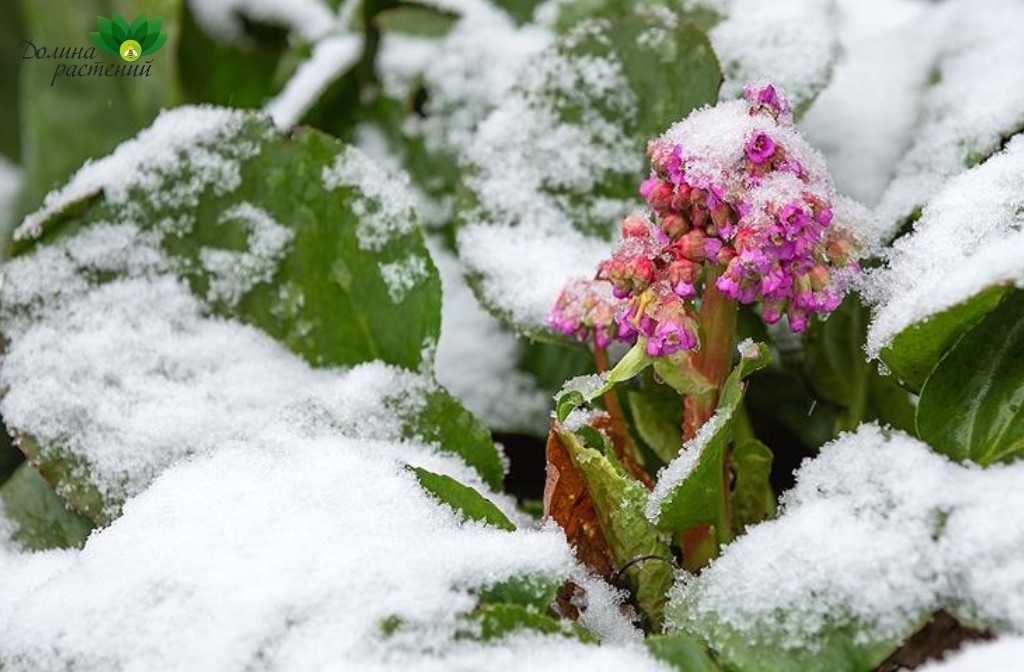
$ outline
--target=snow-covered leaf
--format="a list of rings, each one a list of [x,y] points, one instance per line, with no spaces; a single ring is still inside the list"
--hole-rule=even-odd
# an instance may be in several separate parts
[[[728,669],[764,671],[870,671],[934,613],[945,608],[965,621],[1000,632],[1017,632],[1024,617],[1019,556],[1014,550],[1024,532],[1018,501],[1024,470],[1020,464],[991,466],[986,470],[954,463],[904,434],[866,425],[824,447],[817,458],[805,461],[797,474],[797,486],[784,495],[779,519],[751,527],[699,576],[683,576],[673,591],[668,617],[677,628],[706,640]]]
[[[402,199],[404,184],[357,151],[307,129],[288,137],[277,135],[263,116],[208,108],[182,108],[164,114],[153,127],[105,159],[88,165],[23,223],[16,257],[7,265],[3,299],[4,333],[10,347],[0,377],[8,390],[1,410],[38,468],[79,511],[100,522],[112,519],[125,497],[141,490],[164,468],[297,403],[339,419],[336,409],[300,378],[298,359],[276,352],[268,335],[314,366],[350,365],[375,359],[429,371],[439,320],[439,283],[408,202]],[[504,468],[485,427],[432,382],[411,377],[407,387],[364,413],[399,417],[403,435],[441,444],[476,468],[490,488],[500,487]],[[249,331],[227,317],[257,328]]]
[[[617,221],[640,202],[636,192],[644,171],[643,153],[647,140],[696,107],[715,101],[720,80],[717,60],[704,34],[692,24],[660,15],[583,22],[525,68],[516,87],[482,124],[466,155],[463,187],[457,208],[459,252],[479,298],[487,307],[522,332],[545,336],[548,313],[565,283],[576,276],[590,276],[597,261],[606,254]]]
[[[884,361],[911,389],[918,389],[939,359],[965,331],[996,306],[1011,285],[1024,283],[1024,267],[1020,264],[1024,237],[1024,138],[1014,138],[1004,151],[953,179],[928,202],[910,234],[898,240],[889,252],[885,267],[869,272],[865,294],[875,306],[867,338],[868,352]]]
[[[1024,292],[1015,291],[956,343],[938,364],[923,386],[917,410],[917,425],[920,436],[938,451],[960,461],[969,461],[983,465],[1019,459],[1024,455],[1024,328]]]
[[[1024,129],[1024,73],[1017,65],[1024,57],[1024,45],[1019,28],[1024,20],[1024,6],[1015,0],[993,0],[985,4],[983,12],[973,0],[953,0],[940,6],[932,19],[931,34],[924,38],[932,43],[937,53],[919,112],[911,145],[896,167],[896,174],[876,209],[891,238],[899,232],[900,226],[943,189],[950,178],[983,161],[1000,149],[1012,135]]]
[[[829,81],[838,50],[834,0],[787,0],[783,2],[765,2],[761,0],[725,0],[724,19],[711,28],[709,36],[722,65],[725,82],[722,88],[722,99],[741,96],[744,86],[756,80],[769,79],[786,92],[797,116],[805,110]]]

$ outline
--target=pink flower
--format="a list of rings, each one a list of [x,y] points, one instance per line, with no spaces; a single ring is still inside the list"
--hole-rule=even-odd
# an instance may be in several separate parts
[[[767,161],[775,152],[776,146],[773,140],[764,132],[757,132],[750,138],[745,147],[745,154],[752,163],[760,165]]]

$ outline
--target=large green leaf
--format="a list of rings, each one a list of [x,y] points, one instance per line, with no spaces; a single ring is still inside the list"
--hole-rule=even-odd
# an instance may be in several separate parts
[[[554,22],[555,29],[562,33],[581,21],[595,17],[612,18],[620,18],[642,9],[650,8],[659,10],[668,6],[686,18],[692,20],[703,29],[707,30],[720,21],[722,16],[707,3],[678,1],[667,3],[663,0],[563,0],[553,5],[557,8],[557,15]]]
[[[446,475],[438,474],[416,467],[410,467],[422,488],[437,500],[450,507],[464,519],[481,522],[509,531],[513,531],[517,528],[498,507],[475,490]]]
[[[913,325],[896,335],[891,344],[881,350],[880,357],[905,386],[912,391],[920,391],[921,387],[939,361],[956,342],[988,313],[993,310],[1012,288],[1005,285],[998,285],[986,289],[964,302],[943,311],[926,320]]]
[[[22,463],[0,489],[0,500],[3,516],[15,524],[12,539],[24,548],[32,550],[42,550],[54,548],[80,548],[93,529],[91,521],[71,511],[62,499],[29,463]]]
[[[171,268],[215,314],[245,322],[264,331],[315,366],[351,365],[378,359],[414,370],[431,368],[430,350],[439,333],[440,285],[411,210],[382,201],[389,176],[360,153],[319,132],[306,129],[287,136],[276,133],[262,115],[237,113],[242,120],[236,134],[193,148],[199,161],[237,163],[239,180],[235,189],[226,191],[219,182],[200,182],[194,197],[166,199],[161,194],[196,188],[196,175],[203,172],[186,158],[172,168],[140,166],[147,189],[135,186],[117,200],[94,193],[43,220],[39,239],[22,239],[15,247],[17,256],[29,256],[98,223],[129,220],[154,235]],[[402,415],[403,399],[384,400],[400,415],[407,436],[438,444],[442,450],[459,454],[492,488],[499,489],[505,469],[486,428],[442,389],[426,390],[425,403],[411,415]],[[103,495],[87,480],[88,466],[60,445],[41,445],[31,436],[21,436],[21,447],[79,511],[104,523],[120,502]],[[244,255],[260,246],[253,219],[265,216],[291,234],[270,272],[238,291],[220,292],[215,268],[203,265],[211,251]],[[414,271],[411,282],[395,284],[386,271],[396,263]],[[111,282],[119,276],[85,269],[80,271],[93,282]],[[193,222],[169,235],[161,227],[171,220]],[[31,311],[30,307],[6,306],[8,311]]]
[[[440,283],[411,210],[384,203],[381,193],[368,193],[355,181],[388,179],[368,157],[319,132],[304,128],[288,136],[275,133],[263,115],[246,115],[243,127],[234,137],[204,147],[229,161],[238,155],[234,148],[250,145],[255,149],[238,160],[240,186],[227,192],[215,184],[206,184],[194,201],[150,198],[151,189],[133,188],[129,203],[110,203],[103,199],[72,205],[43,224],[42,241],[53,241],[95,222],[119,221],[130,216],[143,230],[155,230],[161,222],[178,217],[204,223],[162,238],[161,246],[197,296],[206,297],[214,311],[260,328],[314,365],[350,365],[377,359],[413,370],[421,369],[425,347],[436,340],[439,330]],[[211,250],[244,253],[254,241],[252,216],[236,207],[241,203],[252,205],[292,232],[292,239],[272,276],[252,286],[241,297],[218,289],[217,277],[202,261]],[[187,161],[169,174],[152,171],[163,184],[157,191],[169,191],[189,185],[194,168]],[[391,263],[415,267],[415,284],[396,291],[385,270]],[[15,247],[15,254],[26,254],[39,245],[39,241],[23,239]],[[327,186],[324,175],[339,165],[344,168],[340,181]],[[380,232],[375,232],[371,212],[385,213]],[[360,237],[363,229],[368,236],[385,235],[378,243]],[[139,220],[133,209],[142,203],[144,216]]]
[[[1024,329],[1024,292],[1015,291],[956,343],[936,367],[923,386],[917,412],[917,424],[920,436],[936,450],[960,461],[968,460],[984,465],[1017,459],[1024,456]]]
[[[20,5],[27,34],[35,45],[51,52],[63,47],[95,50],[95,59],[34,59],[21,61],[20,82],[20,110],[22,165],[25,171],[25,203],[28,208],[36,207],[46,193],[60,184],[87,159],[104,156],[119,143],[150,124],[161,108],[175,104],[178,99],[178,79],[173,46],[153,55],[150,76],[68,76],[52,81],[57,66],[93,67],[94,62],[120,67],[130,65],[96,50],[88,38],[88,30],[95,26],[97,15],[109,16],[111,10],[133,16],[138,12],[164,17],[164,31],[176,32],[180,0],[145,0],[140,2],[87,0],[68,4],[55,11],[50,5],[29,0],[21,0]]]
[[[644,153],[648,141],[697,107],[716,101],[721,78],[718,62],[705,34],[690,22],[663,15],[639,15],[588,21],[563,36],[524,69],[518,83],[482,125],[468,151],[457,201],[458,248],[473,288],[485,306],[519,332],[538,338],[552,338],[545,319],[550,306],[525,301],[510,286],[530,286],[532,296],[550,292],[553,306],[561,282],[536,285],[547,278],[519,260],[536,246],[536,255],[563,256],[563,265],[581,257],[580,247],[598,250],[613,233],[616,220],[640,204],[637,189],[647,170]],[[494,246],[518,250],[504,263],[486,252]],[[594,269],[565,266],[561,272],[591,276]]]

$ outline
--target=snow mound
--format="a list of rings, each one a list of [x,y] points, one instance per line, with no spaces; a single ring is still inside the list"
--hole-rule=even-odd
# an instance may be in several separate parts
[[[797,473],[797,486],[784,495],[779,519],[756,526],[726,548],[721,557],[698,577],[684,576],[673,590],[669,614],[677,627],[696,632],[728,655],[738,636],[749,645],[777,645],[785,649],[816,650],[830,634],[852,628],[858,643],[893,640],[905,635],[922,619],[943,608],[1001,632],[1024,633],[1024,563],[1017,552],[1024,540],[1024,463],[982,469],[953,463],[906,435],[867,425],[825,446],[818,458],[806,461]]]

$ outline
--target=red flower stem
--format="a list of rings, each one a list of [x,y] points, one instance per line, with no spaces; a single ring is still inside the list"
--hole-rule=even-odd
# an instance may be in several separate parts
[[[717,407],[719,392],[731,369],[737,314],[737,303],[720,292],[714,282],[722,272],[718,266],[708,267],[699,317],[701,332],[701,348],[693,359],[697,370],[711,382],[715,391],[707,395],[687,396],[684,402],[683,441],[688,441],[695,437],[700,427],[714,415]],[[727,449],[723,469],[724,492],[723,513],[721,525],[724,529],[716,530],[710,526],[702,526],[683,531],[680,537],[684,559],[684,568],[695,573],[717,555],[718,549],[717,539],[727,539],[731,537],[730,465],[731,455]]]

